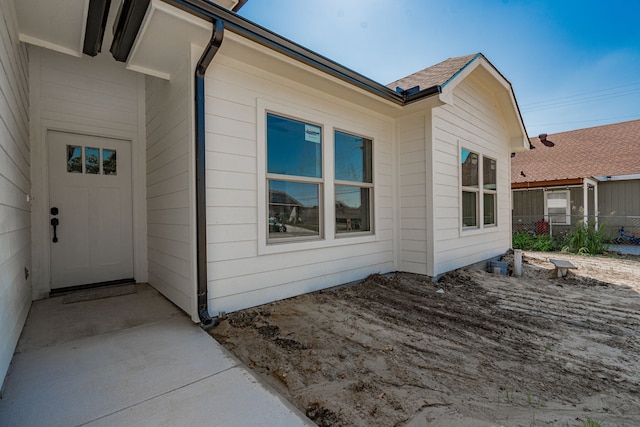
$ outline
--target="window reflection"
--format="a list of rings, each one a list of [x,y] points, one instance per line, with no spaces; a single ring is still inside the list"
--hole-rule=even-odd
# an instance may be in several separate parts
[[[91,147],[85,147],[85,173],[90,174],[98,174],[100,169],[99,158],[99,149]]]
[[[116,150],[103,149],[102,153],[103,171],[103,175],[116,175],[117,171]]]
[[[78,146],[71,145],[67,145],[66,150],[67,172],[72,173],[82,173],[82,147]]]
[[[372,141],[368,139],[338,131],[335,131],[335,178],[338,180],[372,183],[372,162],[371,158],[372,154]]]
[[[370,188],[336,185],[335,190],[336,196],[336,233],[342,233],[365,231],[371,231],[370,222]]]
[[[319,200],[320,184],[269,180],[269,217],[268,221],[269,231],[269,238],[279,238],[309,236],[318,236],[320,232],[320,221]]]
[[[479,183],[478,164],[478,154],[469,151],[465,149],[462,149],[462,185],[468,187],[478,187]]]
[[[271,174],[279,174],[318,178],[322,177],[322,160],[321,145],[322,141],[321,128],[318,126],[274,115],[268,113],[267,118],[267,172]]]

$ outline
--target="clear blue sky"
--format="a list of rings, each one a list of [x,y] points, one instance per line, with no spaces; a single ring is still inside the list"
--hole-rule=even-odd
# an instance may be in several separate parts
[[[640,0],[439,0],[249,0],[240,11],[240,15],[368,77],[385,84],[451,57],[481,52],[498,68],[513,85],[529,136],[537,136],[540,132],[553,133],[640,118]]]

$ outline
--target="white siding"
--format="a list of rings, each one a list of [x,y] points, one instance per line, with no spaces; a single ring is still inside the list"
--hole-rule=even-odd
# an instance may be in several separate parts
[[[31,270],[30,206],[26,199],[31,190],[30,165],[28,82],[28,57],[26,47],[18,42],[17,21],[12,1],[2,0],[0,4],[0,257],[0,388],[3,382],[31,303],[31,278],[24,277],[26,269]]]
[[[78,58],[37,47],[29,46],[29,82],[30,88],[32,161],[37,167],[32,168],[32,176],[34,201],[32,206],[33,262],[34,271],[33,282],[33,295],[36,299],[48,296],[50,283],[49,270],[49,220],[47,163],[48,155],[46,136],[48,129],[126,140],[131,141],[133,192],[134,239],[134,252],[137,257],[134,273],[136,279],[146,281],[146,245],[144,241],[144,227],[140,212],[144,210],[144,148],[141,141],[144,136],[144,111],[140,111],[145,100],[141,97],[143,80],[135,73],[126,70],[123,64],[113,61],[108,50],[93,58],[89,57]]]
[[[192,87],[193,77],[187,60],[169,81],[146,76],[146,106],[147,158],[148,258],[149,283],[198,321],[196,309],[196,285],[194,257],[195,237],[193,229],[194,207],[192,201],[194,174],[193,166],[194,140],[192,133]]]
[[[455,88],[453,104],[435,108],[433,114],[433,148],[434,234],[435,258],[433,276],[502,254],[510,248],[510,181],[509,168],[510,154],[509,137],[505,128],[502,115],[498,108],[493,95],[482,83],[471,74]],[[461,193],[459,171],[459,149],[460,145],[497,160],[497,196],[498,200],[497,215],[497,226],[475,231],[461,230],[460,207]]]
[[[431,206],[431,202],[427,200],[427,166],[426,123],[427,118],[423,112],[397,121],[397,137],[399,170],[400,236],[400,270],[420,274],[428,274],[428,257],[432,256],[428,250],[428,241],[427,206]]]
[[[210,313],[215,316],[221,311],[232,311],[363,278],[372,273],[394,271],[393,218],[393,175],[392,122],[363,108],[331,97],[321,92],[247,66],[229,58],[221,51],[209,68],[206,85],[207,95],[207,220],[209,304]],[[376,234],[363,237],[335,238],[329,230],[322,241],[295,244],[289,243],[267,246],[259,231],[266,228],[266,206],[260,206],[258,200],[265,200],[265,179],[259,172],[266,159],[258,157],[265,130],[258,125],[260,116],[264,114],[261,103],[283,107],[295,117],[297,112],[312,117],[324,125],[324,144],[332,143],[333,127],[371,137],[374,141],[375,205],[374,221]],[[333,158],[325,158],[325,185],[329,195],[326,204],[332,203],[332,176]],[[327,219],[328,228],[332,230],[331,219]],[[327,205],[327,212],[334,208]]]

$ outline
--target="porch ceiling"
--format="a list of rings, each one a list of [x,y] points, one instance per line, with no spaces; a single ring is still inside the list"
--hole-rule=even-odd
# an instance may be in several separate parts
[[[90,0],[14,0],[18,19],[19,31],[19,37],[21,41],[78,57],[82,57],[86,21]]]
[[[184,62],[191,52],[191,46],[197,46],[200,53],[208,43],[212,33],[213,27],[211,23],[195,17],[160,0],[152,0],[145,15],[143,22],[132,49],[125,63],[128,69],[166,79],[170,79],[172,75]]]

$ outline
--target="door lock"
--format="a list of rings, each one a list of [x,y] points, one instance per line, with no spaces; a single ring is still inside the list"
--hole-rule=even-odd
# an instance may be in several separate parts
[[[59,225],[59,221],[58,218],[53,218],[49,221],[53,227],[53,237],[52,241],[55,243],[58,242],[57,231],[57,226]],[[59,211],[57,207],[52,207],[50,210],[51,215],[58,215]]]

